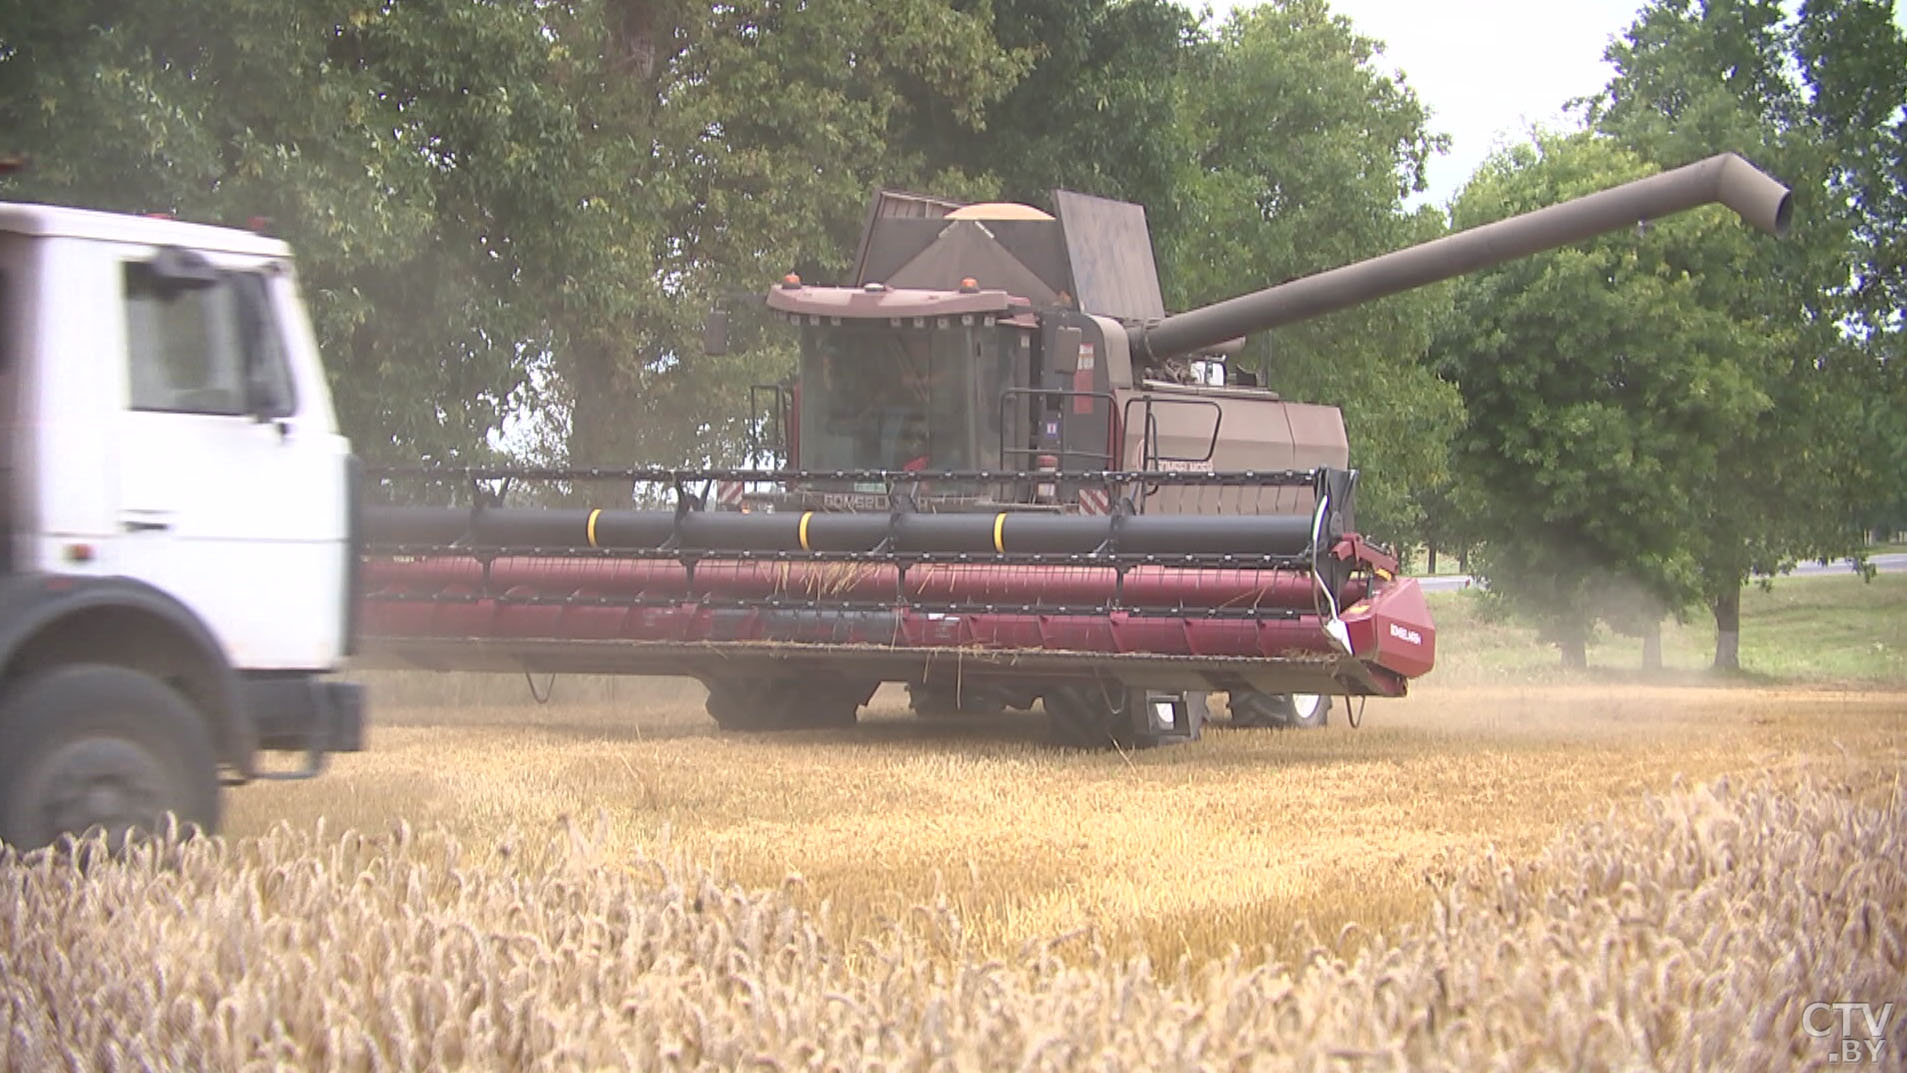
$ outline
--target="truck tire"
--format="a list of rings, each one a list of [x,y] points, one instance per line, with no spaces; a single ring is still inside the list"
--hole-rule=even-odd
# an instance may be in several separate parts
[[[1255,690],[1233,690],[1228,698],[1233,727],[1314,729],[1326,725],[1333,699],[1328,695],[1310,694],[1273,694]]]
[[[132,832],[164,832],[167,812],[175,816],[181,832],[215,832],[219,817],[219,780],[211,740],[203,717],[173,689],[149,675],[107,664],[75,664],[43,671],[12,686],[0,703],[0,838],[18,849],[38,848],[97,828],[103,830],[112,849],[121,849]]]

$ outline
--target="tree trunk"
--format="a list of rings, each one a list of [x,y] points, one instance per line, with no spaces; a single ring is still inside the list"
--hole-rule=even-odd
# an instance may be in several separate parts
[[[1718,670],[1740,670],[1739,646],[1740,642],[1740,589],[1738,585],[1714,599],[1711,605],[1715,620],[1717,633],[1713,667]]]
[[[571,345],[567,373],[574,395],[567,441],[569,466],[621,468],[636,466],[636,461],[622,456],[617,443],[618,415],[626,409],[619,401],[614,356],[593,343],[579,340]]]
[[[1589,635],[1588,624],[1579,624],[1571,623],[1560,627],[1554,636],[1561,655],[1562,667],[1569,669],[1585,669],[1587,665],[1587,643]]]
[[[641,0],[621,0],[606,5],[604,11],[607,27],[616,50],[609,58],[623,75],[646,81],[653,76],[656,64],[656,18],[655,5]]]
[[[1434,575],[1437,569],[1437,550],[1435,544],[1427,544],[1427,573]]]
[[[1659,620],[1645,625],[1642,637],[1642,667],[1646,670],[1661,670],[1663,665],[1661,624]]]

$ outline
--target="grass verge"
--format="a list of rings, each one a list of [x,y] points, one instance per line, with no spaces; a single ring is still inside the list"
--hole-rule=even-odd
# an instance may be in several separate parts
[[[1782,578],[1766,589],[1753,585],[1742,592],[1741,675],[1710,674],[1715,641],[1713,618],[1698,612],[1687,621],[1664,623],[1662,680],[1872,686],[1907,682],[1907,574],[1879,574],[1870,583],[1853,574]],[[1535,630],[1506,619],[1481,592],[1428,593],[1432,615],[1438,626],[1439,660],[1435,678],[1462,681],[1503,679],[1558,681],[1578,680],[1562,672],[1556,647],[1538,641]],[[1593,670],[1640,670],[1641,642],[1604,631],[1592,643],[1588,655]]]

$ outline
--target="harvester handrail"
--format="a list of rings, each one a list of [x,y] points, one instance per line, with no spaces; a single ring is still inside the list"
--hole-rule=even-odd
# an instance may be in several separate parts
[[[609,561],[615,560],[680,562],[701,560],[778,563],[886,563],[907,565],[1068,566],[1099,568],[1126,568],[1140,566],[1200,569],[1274,570],[1313,569],[1316,558],[1309,548],[1297,553],[1173,553],[1120,551],[989,553],[914,550],[821,551],[745,550],[669,547],[641,548],[591,548],[568,545],[521,545],[463,542],[450,544],[369,540],[364,547],[374,554],[392,558],[556,558]]]
[[[454,467],[410,466],[372,466],[365,469],[370,478],[416,478],[464,482],[476,480],[583,481],[617,481],[658,484],[688,484],[711,480],[769,483],[819,481],[910,484],[938,481],[962,482],[1023,481],[1040,474],[1021,470],[949,470],[945,471],[865,469],[810,470],[775,470],[732,468],[681,469],[646,467],[637,468],[480,466]],[[1204,484],[1208,485],[1251,484],[1301,486],[1316,482],[1324,469],[1284,470],[1089,470],[1067,471],[1059,475],[1069,482]]]
[[[707,594],[655,597],[583,594],[521,594],[481,590],[449,593],[369,592],[363,598],[389,603],[430,604],[470,604],[493,603],[512,606],[612,608],[681,608],[688,605],[713,610],[819,611],[844,615],[893,611],[897,606],[948,614],[1009,614],[1055,616],[1094,616],[1121,611],[1213,620],[1290,621],[1316,616],[1314,609],[1254,605],[1201,606],[1180,602],[1150,604],[1115,598],[1107,602],[1089,604],[1007,601],[936,600],[898,594],[887,600],[860,600],[829,597],[730,597]]]

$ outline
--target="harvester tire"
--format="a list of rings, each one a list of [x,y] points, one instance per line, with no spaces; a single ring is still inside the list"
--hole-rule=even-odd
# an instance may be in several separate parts
[[[914,715],[929,718],[946,718],[964,716],[1003,714],[1007,706],[1002,698],[990,691],[975,689],[956,691],[920,683],[909,683],[908,688],[910,710]]]
[[[1144,702],[1146,690],[1109,683],[1090,683],[1052,687],[1043,696],[1049,718],[1050,736],[1054,744],[1067,748],[1102,749],[1113,747],[1124,749],[1149,748],[1171,741],[1189,740],[1198,738],[1206,715],[1206,695],[1199,691],[1184,695],[1190,727],[1189,732],[1169,739],[1139,725],[1143,717],[1133,709]]]
[[[771,730],[771,708],[767,687],[770,683],[763,679],[723,679],[706,681],[708,696],[705,707],[708,713],[723,731],[744,732]]]
[[[859,706],[867,700],[872,688],[860,687],[836,678],[754,677],[706,681],[709,693],[705,709],[724,731],[751,733],[840,728],[856,725]]]
[[[1275,694],[1254,690],[1233,690],[1228,698],[1233,727],[1254,728],[1314,729],[1327,725],[1332,701],[1330,695],[1310,694]]]
[[[1050,738],[1054,744],[1066,748],[1089,749],[1106,749],[1121,744],[1121,736],[1130,736],[1131,715],[1127,709],[1131,691],[1121,687],[1091,684],[1056,686],[1044,693],[1044,705],[1049,716]]]

